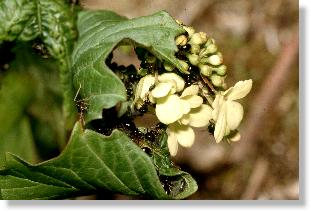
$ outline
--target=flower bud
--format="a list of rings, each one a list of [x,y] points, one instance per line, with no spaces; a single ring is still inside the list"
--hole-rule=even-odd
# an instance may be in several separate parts
[[[217,87],[221,87],[224,81],[223,77],[219,76],[215,74],[212,74],[210,77],[212,84]]]
[[[198,66],[200,70],[200,73],[205,76],[209,77],[212,73],[212,68],[207,65],[201,64],[198,65]]]
[[[215,44],[211,44],[207,46],[206,47],[206,51],[208,54],[212,54],[217,52],[217,46]]]
[[[228,139],[233,142],[236,142],[240,140],[241,138],[241,136],[239,132],[237,131],[233,133],[228,135]]]
[[[187,31],[187,32],[190,38],[191,37],[192,37],[195,32],[194,28],[192,27],[187,26],[183,26],[184,30]]]
[[[207,62],[211,64],[212,65],[217,66],[221,64],[222,64],[223,60],[222,56],[217,54],[215,55],[213,55],[207,58]]]
[[[207,34],[204,32],[199,32],[200,36],[202,40],[202,44],[203,43],[207,42]]]
[[[195,54],[187,54],[187,57],[192,65],[197,65],[199,62],[199,56]]]
[[[165,61],[164,64],[164,66],[165,70],[171,72],[174,68],[174,66],[172,64]]]
[[[213,38],[209,38],[204,45],[206,47],[212,44],[215,44],[215,40]]]
[[[201,33],[194,33],[191,38],[189,42],[192,44],[199,45],[201,45],[203,42],[203,40],[200,34]]]
[[[218,67],[213,69],[213,72],[214,70],[217,74],[218,75],[222,76],[226,75],[227,69],[228,68],[224,65],[222,65]]]
[[[183,22],[177,19],[175,19],[176,23],[180,25],[183,25]]]
[[[199,54],[200,50],[200,46],[195,44],[191,44],[191,50],[190,48],[191,53],[195,54]]]
[[[182,72],[186,73],[190,73],[188,72],[189,66],[185,61],[181,60],[179,60],[179,62],[182,67]]]
[[[201,50],[199,54],[200,57],[204,57],[208,55],[209,54],[213,54],[217,52],[217,46],[214,44],[212,44],[202,49]]]
[[[176,45],[178,45],[183,46],[187,44],[187,37],[185,35],[181,35],[177,37],[175,41]]]

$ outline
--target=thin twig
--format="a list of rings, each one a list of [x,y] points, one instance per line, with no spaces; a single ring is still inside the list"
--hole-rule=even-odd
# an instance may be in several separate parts
[[[248,200],[252,199],[256,199],[260,190],[261,185],[265,178],[268,168],[269,165],[267,160],[263,158],[258,158],[256,161],[250,177],[249,180],[248,184],[244,192],[241,197],[241,199]]]
[[[208,78],[204,76],[201,74],[200,75],[201,77],[204,82],[205,83],[206,83],[213,93],[216,93],[216,91],[212,84],[208,79]]]

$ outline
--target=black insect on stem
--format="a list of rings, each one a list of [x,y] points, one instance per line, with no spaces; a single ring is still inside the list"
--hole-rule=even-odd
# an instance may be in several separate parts
[[[85,101],[81,100],[77,100],[76,103],[76,105],[78,110],[79,116],[79,121],[84,128],[85,124],[84,116],[87,111],[88,107],[88,105]]]
[[[191,73],[189,74],[185,74],[181,76],[184,78],[186,86],[189,86],[198,82],[199,80],[199,71],[198,67],[190,65],[188,71]]]
[[[208,126],[208,130],[210,134],[213,134],[215,129],[215,123],[211,122],[210,123]]]
[[[143,147],[141,148],[147,155],[152,156],[152,152],[151,148],[147,147]]]
[[[144,138],[152,142],[155,142],[158,135],[156,131],[155,130],[152,130],[148,131],[147,134],[146,132],[144,136],[146,137]]]
[[[81,87],[81,84],[80,84],[78,89],[74,98],[74,103],[75,101],[76,105],[79,115],[79,121],[80,123],[83,127],[84,129],[85,123],[84,116],[87,111],[88,107],[88,103],[85,100],[81,99],[78,100],[77,98],[78,98]]]
[[[183,46],[180,46],[179,50],[180,49],[183,51],[187,52],[191,49],[191,45],[189,44],[187,44]]]
[[[47,59],[45,58],[49,58],[50,55],[47,48],[46,47],[40,40],[36,39],[35,39],[32,45],[32,47],[35,52],[36,53],[41,56],[41,57]]]
[[[169,179],[169,177],[162,175],[160,175],[159,178],[163,188],[168,196],[170,194],[172,189],[172,185]]]

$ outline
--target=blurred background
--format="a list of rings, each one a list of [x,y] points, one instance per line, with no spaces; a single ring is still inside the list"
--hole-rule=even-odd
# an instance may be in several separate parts
[[[174,160],[181,168],[193,175],[199,185],[199,190],[187,199],[299,199],[299,102],[298,25],[299,17],[298,1],[292,0],[272,0],[268,1],[258,0],[249,1],[245,0],[198,0],[194,1],[184,0],[117,0],[81,0],[83,8],[112,10],[129,18],[148,15],[160,10],[166,10],[175,18],[187,25],[193,26],[197,31],[203,31],[214,38],[224,56],[224,62],[228,67],[227,85],[232,86],[238,80],[253,79],[253,88],[250,94],[240,102],[244,105],[245,113],[244,119],[240,128],[242,137],[241,142],[230,144],[223,142],[217,144],[205,129],[198,129],[196,133],[196,141],[193,147],[189,149],[181,148]],[[125,65],[136,61],[134,57],[127,56],[121,59]],[[114,195],[112,199],[133,199],[133,197],[121,195]]]

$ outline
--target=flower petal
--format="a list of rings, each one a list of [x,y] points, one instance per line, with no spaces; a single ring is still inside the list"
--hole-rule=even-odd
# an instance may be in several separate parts
[[[152,95],[148,95],[148,98],[150,102],[154,104],[155,102],[156,104],[156,100]]]
[[[212,108],[209,106],[205,104],[203,104],[198,108],[192,109],[190,113],[189,114],[189,125],[193,127],[204,127],[208,125],[210,120],[212,119]]]
[[[196,108],[201,106],[203,102],[203,101],[202,97],[201,97],[197,95],[189,95],[182,98],[182,99],[187,101],[189,104],[191,108]]]
[[[178,120],[180,124],[187,125],[188,125],[190,121],[189,117],[190,119],[190,115],[188,114],[184,114],[186,115],[183,115],[181,119]]]
[[[199,91],[199,86],[197,85],[192,85],[190,86],[186,88],[185,88],[180,97],[184,97],[190,95],[197,95]]]
[[[214,136],[216,141],[216,143],[218,143],[223,139],[226,129],[226,104],[222,104],[221,108],[220,108],[219,112],[215,126]]]
[[[191,106],[189,102],[185,100],[181,99],[180,98],[180,103],[179,103],[182,107],[183,108],[183,112],[184,114],[188,114],[190,112],[191,108]]]
[[[190,127],[185,125],[181,125],[177,123],[173,123],[175,124],[172,124],[171,128],[175,134],[178,142],[181,146],[186,147],[191,147],[193,144],[195,139],[195,135],[193,129]]]
[[[231,130],[235,130],[239,125],[243,117],[243,113],[244,113],[242,105],[240,103],[233,101],[227,101],[226,104],[227,122],[228,126]]]
[[[163,83],[165,82],[157,84],[155,88],[151,91],[151,95],[155,98],[159,98],[167,96],[167,95],[170,91],[172,87],[172,84],[170,83]]]
[[[212,116],[215,122],[216,121],[217,121],[219,114],[219,112],[221,108],[224,103],[224,97],[220,94],[216,94],[216,96],[212,104],[213,109]]]
[[[239,132],[238,132],[232,136],[228,138],[230,141],[235,142],[239,141],[241,138],[241,136]]]
[[[143,77],[139,82],[137,86],[136,93],[135,97],[136,95],[138,96],[142,99],[144,99],[148,93],[151,86],[154,85],[155,81],[155,80],[154,76],[148,75],[147,75]]]
[[[169,151],[172,156],[176,156],[178,149],[178,144],[176,135],[174,131],[171,131],[168,127],[167,131],[168,137],[167,142]]]
[[[179,92],[183,90],[185,85],[185,80],[184,82],[183,78],[178,75],[174,73],[165,73],[158,76],[159,83],[160,82],[168,82],[172,80],[176,82],[176,91]]]
[[[184,104],[181,100],[177,95],[169,95],[169,96],[162,98],[158,99],[156,106],[156,110],[155,108],[157,118],[163,123],[166,124],[170,124],[176,121],[181,118],[184,114],[184,109],[185,111]]]
[[[225,96],[226,96],[228,100],[235,100],[240,99],[246,96],[250,91],[252,87],[252,81],[250,78],[249,80],[241,81],[237,82],[234,86],[235,87],[232,87],[225,92]]]

